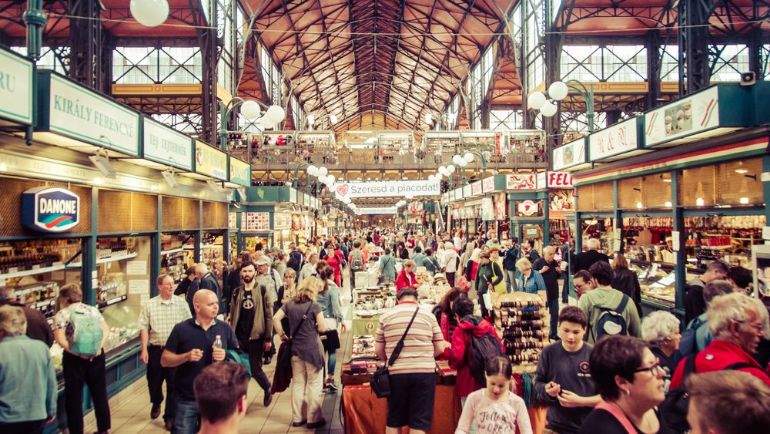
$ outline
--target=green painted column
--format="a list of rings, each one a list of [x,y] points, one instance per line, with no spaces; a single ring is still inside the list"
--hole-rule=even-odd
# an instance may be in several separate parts
[[[763,157],[763,166],[761,178],[762,182],[763,190],[764,204],[765,202],[764,215],[766,220],[765,222],[765,226],[770,226],[770,155],[766,154]],[[765,241],[770,241],[770,238],[766,238]]]
[[[671,192],[672,214],[673,222],[672,227],[672,231],[678,231],[680,243],[679,249],[675,253],[676,266],[674,271],[675,273],[675,313],[682,319],[684,316],[684,290],[686,282],[686,255],[685,242],[687,238],[686,228],[684,222],[683,209],[679,202],[679,196],[678,192],[681,181],[680,172],[674,169],[671,173]],[[682,326],[687,326],[683,323]]]

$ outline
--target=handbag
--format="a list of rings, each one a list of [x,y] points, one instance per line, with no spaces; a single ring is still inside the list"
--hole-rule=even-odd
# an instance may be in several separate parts
[[[403,349],[405,338],[419,310],[419,306],[418,306],[411,319],[401,338],[396,345],[386,364],[376,370],[373,375],[370,384],[373,391],[378,398],[384,398],[390,396],[389,367],[393,365]]]
[[[310,301],[310,305],[300,321],[295,328],[293,332],[286,341],[282,342],[278,351],[274,376],[270,391],[271,394],[282,392],[286,390],[291,383],[292,375],[291,359],[292,355],[292,338],[297,332],[307,318],[308,314],[314,304]]]

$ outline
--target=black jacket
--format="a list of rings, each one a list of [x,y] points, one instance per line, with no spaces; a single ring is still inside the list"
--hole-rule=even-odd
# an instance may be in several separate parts
[[[691,283],[685,285],[684,305],[685,309],[685,324],[690,324],[688,323],[702,314],[706,311],[706,303],[703,295],[703,291],[705,284],[699,279]]]
[[[641,307],[641,290],[637,274],[627,268],[623,269],[618,269],[614,270],[614,276],[611,285],[611,287],[620,291],[629,296],[634,302],[641,318],[642,312]]]
[[[549,301],[558,299],[559,293],[558,279],[560,274],[559,269],[559,263],[554,260],[549,263],[543,257],[536,259],[532,267],[532,268],[540,273],[546,286],[547,300]],[[541,269],[547,265],[550,269],[546,272],[542,272]]]
[[[516,270],[515,265],[516,262],[519,258],[520,252],[518,246],[513,246],[507,250],[506,250],[503,261],[503,267],[507,270],[514,271]]]
[[[595,250],[588,250],[588,251],[579,253],[573,256],[574,262],[572,265],[572,270],[573,276],[577,271],[584,270],[588,270],[590,266],[597,262],[602,261],[609,263],[609,257],[605,254],[599,252]]]
[[[497,263],[491,260],[488,264],[479,266],[476,282],[476,290],[478,294],[485,294],[488,290],[487,283],[491,283],[493,287],[500,283],[504,277],[503,272]]]

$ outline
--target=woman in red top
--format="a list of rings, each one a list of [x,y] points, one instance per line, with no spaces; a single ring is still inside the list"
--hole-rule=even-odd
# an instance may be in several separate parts
[[[480,265],[480,257],[481,249],[475,247],[470,258],[466,264],[465,269],[465,276],[468,282],[475,282],[477,277],[478,272]]]
[[[474,391],[482,388],[486,384],[479,383],[474,377],[468,362],[471,349],[471,340],[473,336],[478,337],[486,335],[492,335],[500,346],[501,354],[504,354],[504,347],[493,325],[484,319],[472,315],[475,304],[465,295],[459,295],[452,305],[458,324],[451,335],[451,347],[446,348],[442,357],[448,360],[451,367],[457,370],[455,390],[458,397],[464,398]]]
[[[404,289],[417,289],[417,281],[415,273],[413,272],[415,265],[412,260],[408,260],[404,262],[403,267],[401,271],[398,275],[395,282],[397,291],[397,293]]]
[[[333,275],[333,279],[335,283],[338,287],[342,287],[342,283],[341,272],[343,260],[343,255],[341,251],[338,246],[332,244],[329,249],[328,255],[325,259],[328,264],[332,269],[334,273]]]

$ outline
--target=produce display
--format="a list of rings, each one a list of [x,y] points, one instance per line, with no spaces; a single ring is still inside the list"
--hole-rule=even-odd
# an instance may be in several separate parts
[[[530,294],[522,292],[516,292],[500,296],[495,304],[493,311],[496,326],[505,346],[505,352],[517,368],[517,371],[526,372],[534,371],[543,348],[548,345],[549,325],[549,315],[544,300],[537,294]]]

